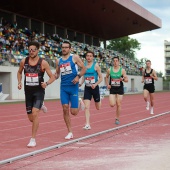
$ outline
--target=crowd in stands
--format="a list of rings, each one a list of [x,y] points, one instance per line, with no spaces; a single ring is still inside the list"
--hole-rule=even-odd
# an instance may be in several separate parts
[[[28,54],[28,46],[27,46],[29,41],[38,41],[40,44],[39,56],[47,60],[51,67],[55,67],[55,60],[61,56],[61,43],[67,39],[63,39],[56,34],[51,35],[47,34],[45,35],[40,33],[36,31],[32,31],[27,28],[23,29],[18,28],[16,21],[12,24],[1,18],[0,29],[0,65],[8,65],[8,64],[16,66],[18,65],[24,56],[25,58]],[[85,53],[89,50],[94,52],[95,54],[95,58],[96,62],[98,62],[102,70],[102,72],[106,72],[106,68],[107,69],[111,66],[112,62],[112,58],[115,56],[119,56],[121,65],[126,70],[127,74],[134,75],[141,75],[141,70],[144,68],[138,62],[132,61],[127,57],[115,51],[101,48],[103,47],[92,46],[82,43],[73,41],[71,42],[72,46],[72,52],[73,54],[77,54],[81,57],[84,62],[85,60]]]

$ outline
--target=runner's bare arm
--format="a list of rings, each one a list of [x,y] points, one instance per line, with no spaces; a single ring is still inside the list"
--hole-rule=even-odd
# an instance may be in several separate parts
[[[109,68],[106,73],[106,75],[105,79],[107,88],[110,89],[111,87],[109,84],[110,71],[110,68]]]
[[[84,75],[81,80],[81,83],[78,85],[80,86],[84,83],[85,79],[84,80]]]
[[[58,63],[59,65],[59,61],[57,59],[56,62],[56,72],[54,74],[55,78],[58,79],[60,75],[60,69]]]
[[[99,79],[98,80],[95,84],[96,84],[96,86],[102,82],[103,80],[103,76],[102,75],[100,65],[99,67],[98,63],[96,63],[95,68],[98,74]]]
[[[81,68],[81,70],[79,74],[81,76],[83,76],[84,75],[86,71],[86,66],[85,68],[84,64],[78,55],[74,55],[73,57],[73,61]]]
[[[124,82],[128,82],[128,79],[125,69],[122,69],[123,80]]]
[[[150,76],[155,80],[159,80],[158,79],[157,75],[154,69],[153,72]]]
[[[144,83],[144,71],[142,71],[142,79],[141,83]]]
[[[73,62],[77,64],[81,69],[80,73],[78,74],[80,75],[78,75],[74,78],[72,82],[75,84],[79,82],[79,79],[82,78],[80,77],[84,75],[86,71],[86,66],[85,68],[84,64],[78,55],[73,55]]]
[[[42,68],[47,74],[49,76],[49,80],[46,82],[42,82],[41,85],[44,89],[45,88],[50,84],[55,81],[55,79],[54,75],[53,75],[49,65],[47,61],[43,60],[42,63]]]
[[[24,68],[25,58],[21,60],[19,68],[17,74],[18,84],[18,88],[19,90],[22,89],[22,73]]]

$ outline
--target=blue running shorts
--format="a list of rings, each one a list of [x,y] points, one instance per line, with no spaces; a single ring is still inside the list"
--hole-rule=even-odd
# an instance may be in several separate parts
[[[79,103],[78,100],[79,99],[78,92],[78,88],[79,90],[78,82],[77,84],[69,86],[65,85],[60,86],[60,97],[61,103],[62,105],[71,103],[71,108],[78,108]]]

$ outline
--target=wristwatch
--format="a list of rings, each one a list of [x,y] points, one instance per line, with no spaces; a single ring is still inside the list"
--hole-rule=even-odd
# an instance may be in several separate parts
[[[46,83],[47,87],[49,85],[47,81]]]
[[[80,74],[76,75],[79,77],[80,80],[81,76]]]

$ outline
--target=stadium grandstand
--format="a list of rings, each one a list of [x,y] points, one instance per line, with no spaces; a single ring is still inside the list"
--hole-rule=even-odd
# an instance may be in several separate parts
[[[99,64],[102,70],[103,74],[106,73],[106,70],[110,65],[113,56],[119,56],[121,65],[126,71],[128,75],[140,76],[144,66],[143,63],[139,63],[138,61],[134,61],[116,51],[106,49],[106,41],[112,39],[146,31],[157,29],[161,27],[161,20],[131,0],[82,0],[81,3],[77,0],[68,1],[56,0],[49,0],[48,3],[43,3],[39,0],[35,1],[30,0],[27,4],[23,1],[19,0],[13,1],[7,0],[1,2],[0,11],[0,81],[0,94],[4,89],[3,93],[9,94],[9,99],[19,99],[24,97],[19,97],[16,87],[13,89],[16,81],[11,76],[16,78],[17,67],[22,59],[28,55],[28,48],[27,46],[29,41],[38,41],[40,44],[39,56],[47,60],[51,67],[51,69],[55,69],[55,60],[61,56],[61,50],[60,46],[62,42],[66,40],[71,42],[72,46],[72,54],[78,54],[84,62],[85,53],[89,50],[95,51],[95,59]],[[134,89],[135,89],[134,85],[130,85],[130,89]],[[105,45],[101,48],[101,41]],[[159,91],[162,87],[160,84]],[[2,87],[4,83],[6,87]]]

